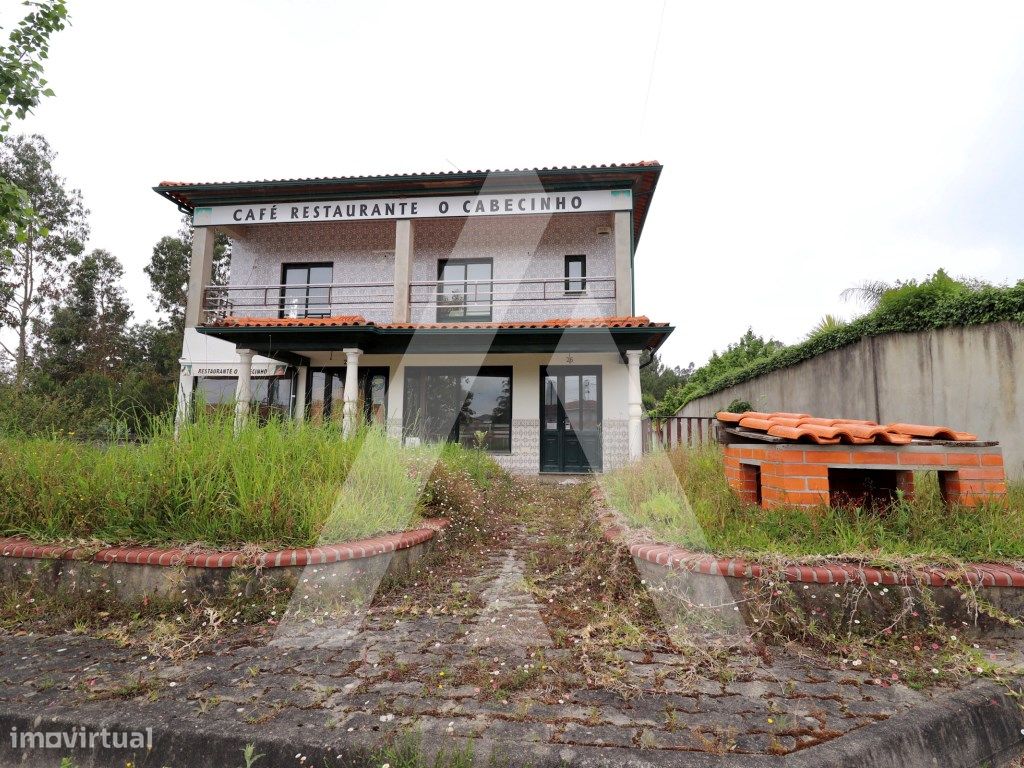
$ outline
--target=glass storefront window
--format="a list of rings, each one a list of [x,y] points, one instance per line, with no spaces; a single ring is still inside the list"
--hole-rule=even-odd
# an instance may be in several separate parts
[[[291,413],[292,377],[251,378],[251,401],[257,411],[260,421],[264,422],[273,416],[286,417]],[[232,409],[236,395],[237,379],[233,377],[200,377],[195,379],[194,400],[196,407],[202,407],[209,414]]]
[[[405,435],[427,441],[448,441],[497,453],[509,453],[511,449],[511,412],[512,368],[485,367],[481,369],[410,367],[405,372],[405,393],[403,415],[403,430]]]

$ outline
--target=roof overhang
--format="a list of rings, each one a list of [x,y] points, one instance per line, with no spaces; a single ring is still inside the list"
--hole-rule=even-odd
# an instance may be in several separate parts
[[[372,325],[334,327],[223,327],[201,326],[195,329],[200,333],[231,342],[239,348],[253,349],[260,354],[282,359],[280,355],[358,348],[367,354],[445,353],[495,353],[616,352],[621,355],[628,350],[656,351],[674,330],[673,326],[598,328],[414,328],[382,328]]]
[[[173,202],[184,212],[192,214],[196,207],[266,203],[355,199],[466,194],[495,194],[536,191],[538,179],[545,192],[605,189],[630,189],[633,201],[633,239],[635,245],[639,240],[662,166],[654,161],[641,163],[582,167],[471,171],[348,177],[203,183],[164,182],[153,188],[157,193]]]

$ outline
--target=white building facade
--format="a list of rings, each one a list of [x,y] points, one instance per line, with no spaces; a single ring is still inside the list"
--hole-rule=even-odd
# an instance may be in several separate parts
[[[643,163],[595,167],[231,183],[163,183],[154,189],[191,215],[195,228],[182,356],[179,419],[186,419],[199,404],[235,403],[239,422],[257,412],[313,421],[333,420],[350,430],[360,418],[380,423],[391,434],[406,441],[451,440],[483,448],[516,473],[604,471],[618,467],[641,454],[639,369],[673,329],[636,313],[633,303],[634,256],[662,166]],[[220,232],[228,237],[232,251],[226,284],[212,285],[214,238]]]

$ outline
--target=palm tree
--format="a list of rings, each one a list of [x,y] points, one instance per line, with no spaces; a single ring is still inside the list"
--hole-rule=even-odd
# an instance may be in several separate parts
[[[818,323],[807,335],[808,340],[820,334],[833,331],[846,325],[846,321],[832,314],[826,314]]]
[[[846,289],[840,293],[840,297],[845,301],[853,299],[862,301],[872,309],[876,308],[885,294],[898,286],[884,281],[876,281],[868,280]]]

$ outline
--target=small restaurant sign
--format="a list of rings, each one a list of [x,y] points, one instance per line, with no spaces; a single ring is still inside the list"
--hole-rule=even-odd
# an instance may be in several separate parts
[[[237,378],[239,374],[240,364],[232,363],[225,363],[221,364],[182,364],[182,377],[192,376],[197,377],[224,377]],[[251,370],[251,377],[277,377],[284,376],[287,370],[287,366],[273,363],[253,363]]]
[[[194,209],[193,222],[195,226],[365,220],[544,214],[633,210],[631,191],[627,190],[588,190],[573,192],[414,197],[327,201],[264,203],[249,205],[198,207]]]

